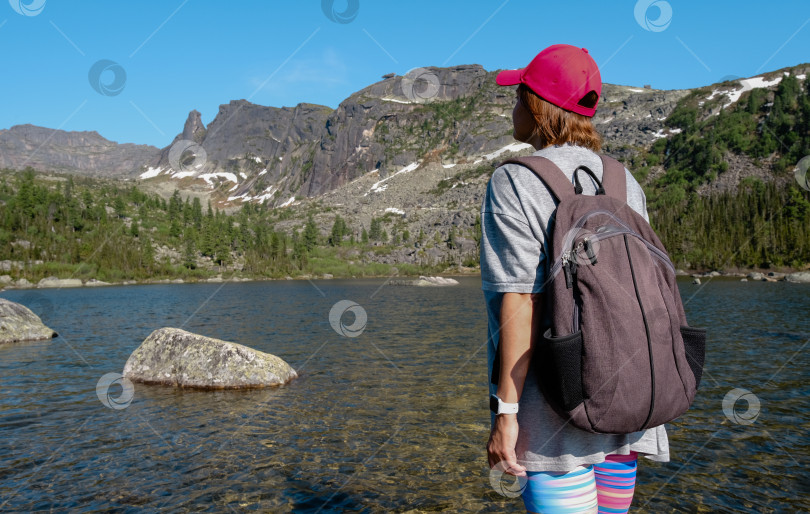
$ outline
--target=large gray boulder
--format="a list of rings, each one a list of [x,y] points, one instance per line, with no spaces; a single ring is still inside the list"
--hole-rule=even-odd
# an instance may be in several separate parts
[[[43,324],[40,318],[29,309],[23,305],[0,298],[0,343],[8,343],[25,341],[46,340],[57,336],[57,333]]]
[[[799,272],[796,272],[785,275],[785,280],[789,282],[800,283],[810,283],[810,271],[803,271]]]
[[[242,345],[200,335],[175,328],[162,328],[154,331],[131,355],[124,366],[123,375],[130,380],[150,384],[160,384],[203,389],[248,388],[282,385],[297,377],[296,371],[280,358]]]

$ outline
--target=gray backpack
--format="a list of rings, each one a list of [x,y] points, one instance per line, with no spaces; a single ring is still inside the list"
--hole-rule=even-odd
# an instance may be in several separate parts
[[[615,434],[632,433],[669,422],[686,412],[694,399],[702,375],[706,331],[688,326],[676,281],[675,269],[658,237],[643,217],[626,204],[625,167],[614,159],[602,155],[603,183],[584,165],[576,169],[573,185],[552,161],[537,155],[504,161],[527,166],[542,180],[559,202],[546,236],[548,273],[541,313],[535,313],[546,325],[534,335],[534,366],[544,395],[555,411],[575,426],[591,432]],[[579,179],[580,171],[588,174],[597,185],[597,195],[583,195]]]

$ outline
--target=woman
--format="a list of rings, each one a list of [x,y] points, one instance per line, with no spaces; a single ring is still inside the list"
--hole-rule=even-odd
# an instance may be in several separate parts
[[[517,164],[507,164],[496,169],[490,181],[482,207],[481,273],[488,315],[489,376],[498,375],[497,386],[491,382],[492,429],[487,448],[490,466],[520,477],[525,505],[528,512],[598,512],[613,513],[628,512],[633,495],[638,454],[662,463],[669,460],[668,441],[664,425],[627,435],[594,434],[566,423],[544,400],[532,368],[532,325],[542,326],[543,320],[532,319],[539,309],[547,276],[545,234],[557,202],[539,178],[527,168]],[[518,85],[516,103],[513,112],[514,138],[533,145],[536,154],[552,160],[573,184],[573,172],[580,164],[589,167],[601,179],[600,139],[591,122],[601,93],[601,75],[588,50],[567,45],[553,45],[540,52],[525,69],[501,71],[496,82],[503,86]],[[626,169],[627,204],[647,219],[644,193]],[[595,183],[589,179],[583,182],[584,194],[595,194]],[[492,369],[498,352],[498,370]]]

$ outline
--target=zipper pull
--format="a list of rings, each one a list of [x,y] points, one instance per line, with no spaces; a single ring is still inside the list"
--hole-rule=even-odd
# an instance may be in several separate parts
[[[570,264],[565,254],[564,254],[562,258],[563,263],[562,267],[565,275],[566,288],[569,289],[573,287],[573,280],[570,267]]]
[[[594,250],[593,245],[587,237],[584,241],[584,247],[587,255],[592,265],[595,265],[597,262],[597,258]]]

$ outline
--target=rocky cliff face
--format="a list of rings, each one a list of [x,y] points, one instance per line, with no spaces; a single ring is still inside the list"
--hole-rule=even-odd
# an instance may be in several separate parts
[[[267,201],[274,205],[287,205],[297,197],[315,197],[332,190],[375,170],[382,178],[414,162],[438,162],[444,164],[472,162],[511,143],[511,111],[514,104],[514,90],[495,85],[495,72],[488,72],[477,64],[447,68],[422,68],[418,74],[405,76],[387,75],[382,80],[351,95],[334,110],[324,106],[301,104],[293,108],[264,107],[241,100],[222,105],[216,117],[208,127],[203,127],[198,112],[190,112],[182,133],[152,161],[143,178],[196,179],[210,188],[215,198],[234,205],[247,201]],[[663,91],[606,85],[595,122],[604,134],[607,147],[621,153],[626,147],[643,146],[664,135],[663,121],[686,91]],[[172,160],[172,151],[183,157]]]
[[[5,130],[0,130],[0,167],[11,169],[22,169],[29,166],[35,169],[42,170],[79,173],[110,177],[131,177],[160,150],[148,145],[120,144],[107,140],[96,132],[70,132],[28,125],[18,125]]]

